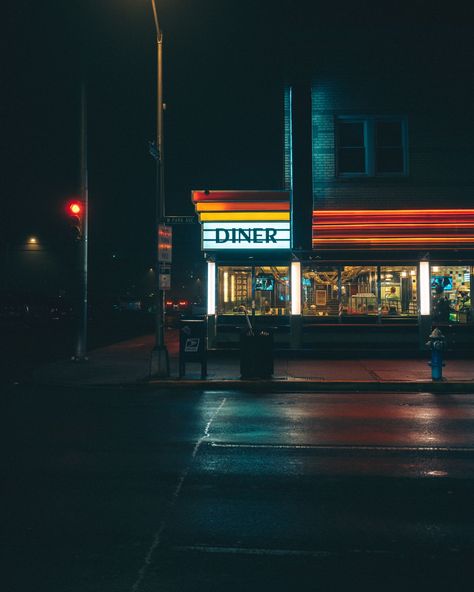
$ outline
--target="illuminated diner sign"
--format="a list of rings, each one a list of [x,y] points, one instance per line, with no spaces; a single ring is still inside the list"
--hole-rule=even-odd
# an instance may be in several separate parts
[[[192,198],[202,226],[202,249],[206,251],[248,249],[246,250],[274,249],[291,249],[291,209],[289,192],[251,191],[192,191]]]

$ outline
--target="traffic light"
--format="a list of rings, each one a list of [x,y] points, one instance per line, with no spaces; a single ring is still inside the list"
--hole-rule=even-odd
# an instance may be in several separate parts
[[[84,207],[81,201],[76,200],[69,202],[67,209],[68,214],[70,218],[72,227],[74,230],[76,239],[81,241],[83,234],[83,227]]]

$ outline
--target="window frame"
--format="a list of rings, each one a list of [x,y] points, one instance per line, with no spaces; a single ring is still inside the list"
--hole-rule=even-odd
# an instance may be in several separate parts
[[[408,124],[406,116],[398,115],[337,115],[334,122],[335,132],[335,172],[337,178],[402,178],[408,176]],[[399,172],[377,172],[377,158],[376,127],[378,122],[386,122],[388,123],[399,122],[401,126],[402,156],[403,170]],[[339,141],[339,123],[364,123],[365,172],[346,172],[340,170],[340,151],[342,147]]]

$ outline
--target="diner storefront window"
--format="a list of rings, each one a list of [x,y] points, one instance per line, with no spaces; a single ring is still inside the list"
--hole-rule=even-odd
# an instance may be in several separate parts
[[[468,266],[438,265],[434,264],[431,267],[431,280],[432,314],[433,320],[440,322],[444,322],[467,323],[472,321],[471,294],[471,276],[474,269]]]
[[[255,314],[262,315],[284,315],[289,314],[290,295],[289,274],[289,266],[263,266],[254,268],[254,276],[255,274],[254,287]]]
[[[380,308],[382,316],[417,316],[418,311],[417,300],[417,270],[415,266],[380,266],[381,293],[381,299]]]
[[[338,304],[339,271],[338,267],[330,266],[314,266],[310,267],[303,267],[302,272],[302,315],[311,315],[323,317],[334,316],[338,316]]]
[[[218,314],[239,314],[239,308],[243,306],[250,311],[252,300],[252,267],[240,266],[226,266],[218,268],[218,305],[217,310]]]
[[[377,288],[377,266],[362,266],[344,266],[341,270],[341,306],[343,315],[378,315]]]
[[[272,315],[279,316],[289,314],[290,296],[289,266],[218,266],[218,291],[217,314],[223,315],[242,314],[242,306],[258,315]]]
[[[369,266],[365,265],[351,266],[330,266],[312,265],[302,267],[302,314],[308,316],[333,317],[379,315],[381,320],[397,317],[417,317],[418,312],[417,291],[417,266]]]

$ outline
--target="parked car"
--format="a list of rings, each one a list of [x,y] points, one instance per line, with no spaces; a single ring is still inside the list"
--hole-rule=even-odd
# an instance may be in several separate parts
[[[180,319],[190,314],[191,314],[191,302],[184,298],[167,298],[165,301],[165,324],[168,326],[177,326]]]

